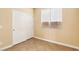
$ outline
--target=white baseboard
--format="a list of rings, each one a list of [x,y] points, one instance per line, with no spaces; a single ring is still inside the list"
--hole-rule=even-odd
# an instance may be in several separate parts
[[[15,45],[23,42],[30,39],[31,38],[33,37],[29,37],[29,38],[21,42],[14,44],[13,42],[11,45],[1,48],[0,47],[0,51],[2,51],[11,47]]]
[[[33,37],[34,36],[30,36],[26,37],[24,40],[17,42],[15,42],[13,40],[13,45],[15,45],[25,41]]]
[[[2,51],[11,47],[15,45],[12,45],[14,44],[7,46],[0,49],[0,51]]]
[[[49,40],[43,38],[35,37],[33,37],[41,40],[42,40],[53,43],[65,46],[72,48],[76,48],[75,49],[79,50],[79,47],[73,45],[67,44],[60,42]],[[11,45],[10,45],[0,49],[0,51],[2,51],[11,47],[17,44],[13,44]],[[26,38],[25,42],[27,40]],[[21,42],[20,41],[20,43],[21,43]],[[19,44],[19,43],[18,42],[18,44]]]
[[[79,50],[79,47],[73,45],[67,44],[60,42],[55,41],[53,40],[49,40],[37,37],[33,37],[41,40],[42,40],[53,43],[61,45],[72,48]]]

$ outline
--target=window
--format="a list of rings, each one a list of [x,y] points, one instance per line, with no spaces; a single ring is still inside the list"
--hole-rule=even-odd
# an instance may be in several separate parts
[[[41,22],[49,22],[51,14],[50,13],[50,8],[43,8],[45,9],[41,9]]]
[[[51,22],[62,22],[62,9],[60,8],[51,8]]]
[[[62,8],[43,8],[45,9],[41,9],[41,22],[62,22]]]

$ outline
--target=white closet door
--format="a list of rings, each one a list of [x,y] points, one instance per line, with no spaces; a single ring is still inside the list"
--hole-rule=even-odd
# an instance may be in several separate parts
[[[27,39],[31,38],[33,35],[33,19],[31,14],[27,14],[19,11],[13,10],[12,12],[13,16],[12,14],[13,18],[12,16],[13,20],[12,18],[13,22],[13,26],[12,24],[13,30],[13,44],[16,44],[26,40]]]

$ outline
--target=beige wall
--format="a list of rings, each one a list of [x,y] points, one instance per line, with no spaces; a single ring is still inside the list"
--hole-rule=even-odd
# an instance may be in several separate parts
[[[0,46],[1,49],[2,47],[10,45],[12,43],[11,36],[11,10],[9,9],[2,9],[1,7],[0,12],[0,25],[4,26],[2,27],[4,28],[0,29],[0,43],[2,43]]]
[[[67,44],[72,45],[79,47],[79,16],[78,18],[79,13],[79,9],[71,8],[64,8],[63,11],[63,21],[60,26],[60,27],[55,29],[53,28],[49,29],[51,28],[43,28],[41,27],[40,18],[40,9],[35,9],[34,13],[35,11],[35,27],[34,32],[35,32],[34,36],[41,38],[48,39],[46,40],[50,40],[54,41],[52,40],[62,42]]]
[[[6,8],[2,9],[1,7],[0,12],[0,25],[4,26],[3,27],[3,29],[0,29],[0,43],[4,43],[1,45],[0,44],[0,48],[3,48],[8,46],[12,44],[12,30],[11,32],[12,26],[12,10],[15,9],[13,10],[17,10],[23,12],[28,13],[33,15],[33,9],[27,8],[21,8],[17,9],[19,8],[14,9],[15,8],[11,9]]]
[[[34,15],[35,13],[34,18],[35,16],[34,23],[35,24],[34,31],[34,36],[47,39],[48,40],[53,40],[61,42],[72,45],[78,46],[79,48],[79,16],[78,18],[79,13],[79,9],[71,8],[73,9],[69,8],[68,9],[66,8],[64,9],[63,10],[63,21],[61,25],[60,24],[60,28],[56,29],[52,28],[51,29],[47,28],[42,28],[40,22],[40,9],[34,9]],[[12,20],[12,16],[11,12],[12,14],[12,9],[7,9],[9,8],[3,9],[1,7],[0,12],[0,25],[4,26],[3,27],[3,29],[0,29],[0,42],[4,43],[1,45],[0,44],[0,48],[2,48],[8,46],[12,44],[12,35],[11,28]],[[33,9],[24,9],[26,8],[23,9],[19,8],[21,9],[16,8],[18,9],[14,9],[16,10],[31,14],[33,14]]]

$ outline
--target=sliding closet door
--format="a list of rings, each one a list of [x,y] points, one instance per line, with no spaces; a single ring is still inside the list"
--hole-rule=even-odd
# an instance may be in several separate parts
[[[24,13],[19,11],[13,10],[12,13],[13,23],[12,28],[13,26],[13,44],[16,44],[26,40],[27,39],[31,38],[33,35],[33,20],[32,15]]]

